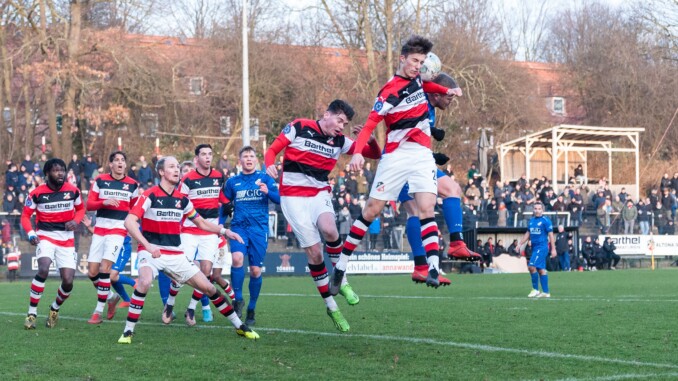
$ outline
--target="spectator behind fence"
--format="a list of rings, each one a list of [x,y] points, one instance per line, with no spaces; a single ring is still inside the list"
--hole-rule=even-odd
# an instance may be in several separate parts
[[[488,219],[488,225],[491,226],[497,226],[498,224],[498,207],[496,198],[492,198],[489,203],[486,211]]]
[[[557,256],[559,261],[560,269],[563,271],[571,271],[570,260],[570,253],[569,242],[572,238],[571,234],[565,232],[564,226],[562,224],[558,226],[558,232],[555,243],[556,247]]]
[[[504,202],[499,203],[498,211],[498,215],[497,226],[502,227],[507,227],[508,211]]]
[[[503,240],[498,238],[493,255],[495,257],[507,253],[507,251],[503,244]]]
[[[587,236],[583,242],[581,247],[580,252],[586,263],[586,270],[595,270],[595,257],[594,244],[592,241],[591,236]]]
[[[638,210],[630,198],[626,203],[626,207],[624,207],[621,214],[624,225],[624,234],[633,234],[634,230],[635,222],[638,216]]]
[[[637,206],[637,211],[638,215],[637,219],[639,224],[640,233],[647,236],[650,232],[650,223],[652,212],[651,205],[649,205],[649,198],[646,198],[645,202],[641,199],[640,199]]]
[[[658,201],[655,206],[653,210],[653,214],[654,222],[657,228],[657,232],[660,236],[665,234],[666,227],[668,224],[668,216],[670,213],[663,208],[661,201]]]
[[[489,237],[484,245],[482,254],[481,252],[482,258],[483,256],[483,261],[486,267],[489,267],[490,265],[493,261],[492,259],[495,251],[495,245],[494,245],[492,237]]]
[[[520,255],[520,249],[518,246],[518,240],[516,239],[515,238],[509,247],[508,246],[507,252],[510,256],[517,257],[521,256]]]

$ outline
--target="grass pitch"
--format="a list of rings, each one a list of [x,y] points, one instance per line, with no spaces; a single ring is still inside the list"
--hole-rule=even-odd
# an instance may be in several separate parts
[[[161,302],[156,288],[150,290],[132,346],[115,343],[123,330],[126,309],[120,310],[114,320],[95,326],[86,324],[97,299],[90,281],[77,281],[71,298],[63,305],[58,326],[50,331],[43,324],[58,287],[58,279],[50,278],[39,306],[38,329],[26,332],[22,325],[28,304],[29,282],[0,283],[0,370],[3,380],[26,379],[114,380],[177,379],[337,379],[386,380],[402,379],[485,380],[622,380],[629,379],[678,380],[678,304],[677,271],[667,269],[658,271],[638,270],[550,274],[551,300],[533,300],[525,298],[530,289],[529,275],[452,275],[453,286],[435,290],[411,283],[408,276],[352,276],[351,283],[362,298],[359,306],[349,307],[339,295],[338,304],[351,325],[351,332],[343,335],[334,329],[310,277],[266,277],[257,310],[257,330],[262,338],[254,342],[238,337],[226,319],[215,314],[215,322],[204,324],[197,312],[198,327],[186,328],[182,316],[191,294],[189,287],[181,290],[175,309],[179,316],[171,326],[161,325]]]

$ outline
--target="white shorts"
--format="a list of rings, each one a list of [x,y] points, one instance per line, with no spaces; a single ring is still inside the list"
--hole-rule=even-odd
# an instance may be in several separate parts
[[[319,216],[324,213],[331,213],[334,217],[334,211],[331,196],[326,190],[313,197],[303,197],[281,196],[280,204],[284,215],[286,219],[291,226],[302,248],[310,247],[322,240],[318,230],[317,223]]]
[[[230,268],[232,264],[232,255],[229,250],[228,245],[226,245],[221,249],[219,249],[216,259],[213,265],[213,268],[217,268],[224,269]]]
[[[108,234],[104,236],[96,234],[93,234],[90,250],[88,257],[88,262],[101,263],[102,259],[105,259],[114,263],[117,261],[119,254],[124,242],[125,237],[115,234]]]
[[[57,269],[66,268],[76,269],[76,255],[74,247],[67,247],[59,246],[51,242],[44,239],[41,239],[36,248],[36,258],[38,259],[46,257],[56,264]]]
[[[219,236],[215,234],[205,235],[198,235],[183,233],[181,235],[182,248],[186,256],[193,260],[200,260],[198,261],[206,260],[214,263],[218,254]]]
[[[195,275],[200,272],[199,268],[190,260],[184,255],[179,254],[175,255],[169,255],[163,254],[157,258],[153,258],[150,252],[141,249],[138,254],[138,268],[148,267],[152,269],[154,278],[158,276],[159,271],[163,271],[166,275],[181,284],[185,283]]]
[[[431,150],[419,145],[408,144],[400,147],[395,151],[382,156],[377,168],[369,197],[384,201],[397,200],[399,194],[405,183],[409,182],[409,194],[420,193],[428,193],[437,194],[437,168]]]

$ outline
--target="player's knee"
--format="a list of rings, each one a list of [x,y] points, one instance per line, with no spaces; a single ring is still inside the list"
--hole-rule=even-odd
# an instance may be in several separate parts
[[[217,291],[216,287],[212,284],[210,283],[206,289],[204,290],[204,294],[207,295],[208,295],[208,297],[214,296],[215,293],[217,293]]]
[[[257,278],[261,276],[261,268],[256,266],[251,266],[250,269],[250,277],[254,277]]]
[[[68,293],[72,291],[73,287],[73,279],[71,278],[69,279],[63,279],[61,284],[61,288],[62,288],[64,292]]]
[[[111,271],[110,276],[111,283],[112,282],[117,282],[119,279],[119,272],[115,271]]]
[[[96,269],[94,266],[89,266],[88,271],[88,275],[91,279],[91,277],[96,277],[99,273],[99,269],[97,265]]]

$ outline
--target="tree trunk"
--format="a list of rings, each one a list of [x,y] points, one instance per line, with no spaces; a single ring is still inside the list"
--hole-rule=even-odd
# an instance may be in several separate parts
[[[62,141],[63,145],[62,150],[62,158],[70,158],[72,154],[72,131],[75,127],[75,123],[77,119],[77,107],[76,102],[77,88],[76,73],[72,65],[66,83],[64,111],[69,115],[64,115],[63,120]],[[70,5],[70,10],[71,18],[69,26],[69,31],[67,39],[68,43],[68,62],[70,66],[77,61],[79,52],[81,32],[82,4],[83,0],[71,0]]]
[[[57,130],[56,121],[56,98],[53,91],[52,85],[53,79],[49,77],[46,77],[43,86],[44,97],[47,110],[47,118],[49,129],[51,150],[53,157],[62,157],[60,137]],[[41,44],[45,44],[47,40],[47,35],[46,31],[47,27],[47,22],[46,15],[47,9],[46,0],[40,0],[40,36]],[[45,47],[41,47],[43,57],[49,59],[49,57],[46,57],[47,51]]]
[[[13,68],[13,63],[11,58],[9,58],[5,42],[6,35],[2,31],[2,35],[0,38],[0,52],[3,63],[3,84],[4,98],[5,102],[2,110],[2,120],[3,124],[2,129],[6,131],[5,119],[5,115],[4,111],[5,107],[9,107],[9,124],[12,129],[12,139],[7,138],[7,149],[3,151],[6,159],[10,159],[14,156],[14,151],[17,138],[17,132],[15,114],[15,110],[12,106],[11,81]]]
[[[0,79],[0,158],[3,162],[10,158],[9,151],[10,141],[4,118],[4,110],[9,100],[5,98],[4,85],[5,81],[4,80],[5,76],[3,75]],[[0,64],[4,73],[7,62],[5,59],[6,52],[4,48],[5,33],[5,28],[0,28],[0,44],[4,49],[0,49]]]
[[[393,75],[394,71],[393,52],[394,47],[393,24],[394,23],[393,16],[393,0],[384,0],[384,14],[386,26],[386,61],[387,69],[386,73],[389,80]]]
[[[376,96],[379,90],[379,82],[378,73],[376,65],[374,43],[373,41],[372,28],[368,12],[369,6],[366,2],[362,2],[361,7],[362,18],[364,24],[363,29],[368,66],[368,73],[369,77],[367,89],[372,94]],[[385,144],[385,132],[382,122],[377,126],[376,133],[376,138],[380,145]]]

